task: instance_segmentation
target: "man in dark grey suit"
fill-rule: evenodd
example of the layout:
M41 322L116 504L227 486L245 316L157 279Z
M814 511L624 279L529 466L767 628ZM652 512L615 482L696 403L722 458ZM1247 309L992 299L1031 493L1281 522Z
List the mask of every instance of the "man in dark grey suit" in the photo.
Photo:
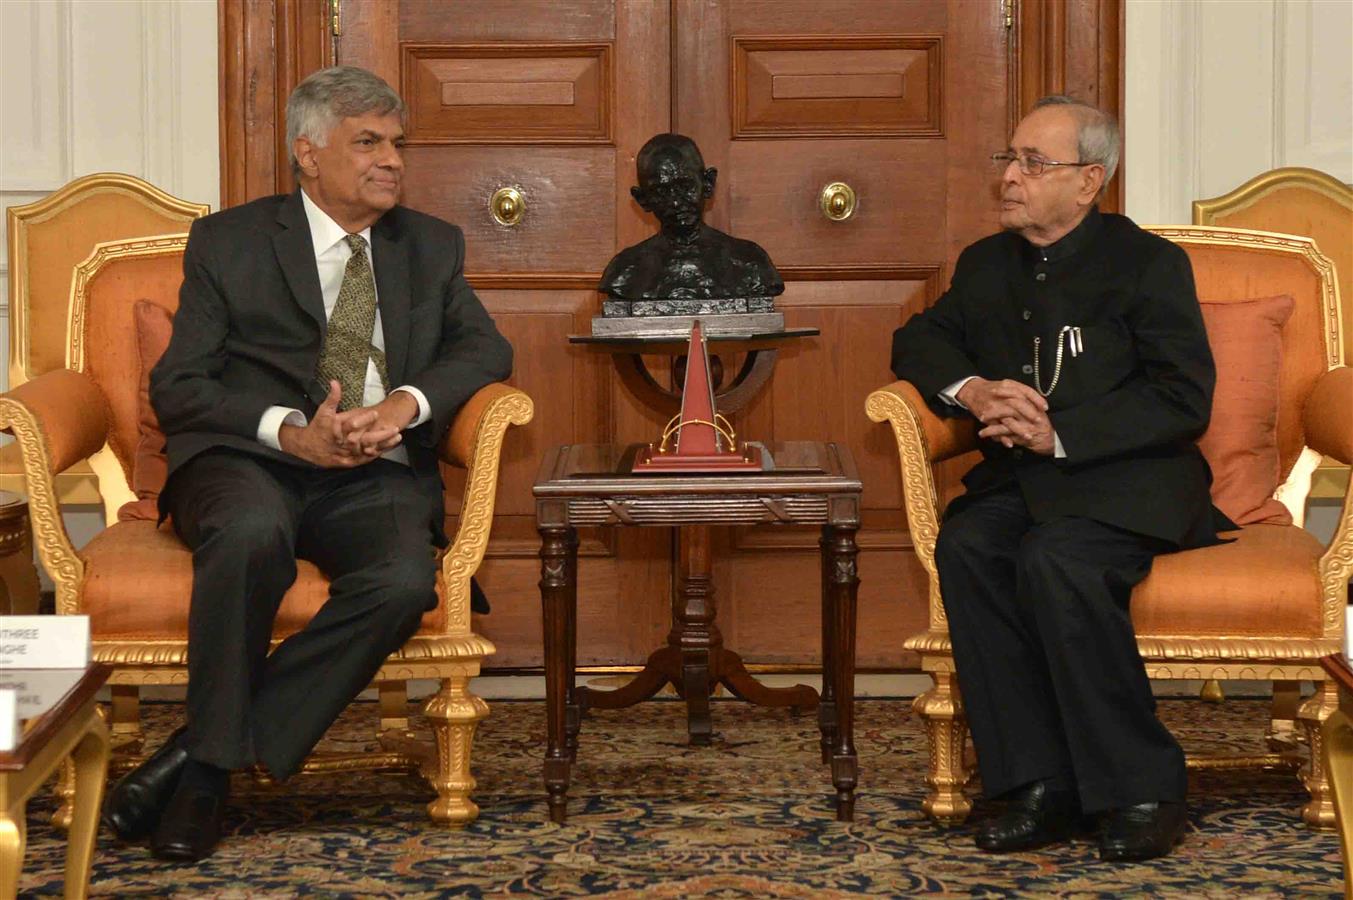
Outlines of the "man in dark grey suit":
M258 200L199 220L191 227L172 341L151 376L151 398L166 436L170 475L160 508L193 551L194 583L189 621L189 683L186 726L112 790L104 819L126 840L152 834L151 850L161 858L194 861L211 853L218 840L230 771L261 763L277 779L291 776L340 711L372 678L383 660L415 632L423 612L436 605L434 544L444 545L442 497L435 447L459 408L477 389L510 375L512 352L463 277L464 239L457 227L398 205L403 171L403 102L385 82L365 70L339 66L313 74L298 86L287 104L288 135L299 191ZM297 558L313 561L332 581L328 601L306 627L268 654L273 621L282 597L295 578Z

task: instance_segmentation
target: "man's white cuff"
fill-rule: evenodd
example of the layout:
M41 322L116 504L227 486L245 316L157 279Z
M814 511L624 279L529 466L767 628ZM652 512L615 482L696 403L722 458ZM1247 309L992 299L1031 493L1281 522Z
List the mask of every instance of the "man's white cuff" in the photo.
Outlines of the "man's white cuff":
M1053 431L1054 441L1054 457L1060 459L1066 458L1067 455L1058 435Z
M416 427L428 421L431 416L430 404L421 390L408 384L396 388L392 391L403 391L413 396L418 405L418 416L406 426L406 430Z
M958 392L970 381L977 376L969 376L955 382L939 392L938 397L951 406L956 406L963 409L968 409L957 397Z
M300 410L281 406L272 406L265 411L260 420L257 431L257 440L264 445L276 450L281 450L279 436L282 425L293 425L299 427L304 427L309 423L306 417Z

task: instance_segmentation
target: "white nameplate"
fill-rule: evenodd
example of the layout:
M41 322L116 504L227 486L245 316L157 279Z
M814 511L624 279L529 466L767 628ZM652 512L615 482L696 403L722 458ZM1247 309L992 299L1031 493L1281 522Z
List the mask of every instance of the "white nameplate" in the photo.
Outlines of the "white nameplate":
M0 616L0 671L7 669L83 669L90 663L90 641L88 615L34 615L30 616Z
M1346 607L1346 626L1345 633L1344 654L1345 658L1353 665L1353 605Z
M0 752L12 751L17 745L19 733L19 721L17 709L17 691L10 689L0 688Z

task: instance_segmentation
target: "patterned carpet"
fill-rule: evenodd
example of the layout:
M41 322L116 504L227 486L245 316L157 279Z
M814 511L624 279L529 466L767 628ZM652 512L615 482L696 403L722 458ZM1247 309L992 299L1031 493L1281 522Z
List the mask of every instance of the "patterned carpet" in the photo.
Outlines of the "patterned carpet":
M1292 774L1244 770L1193 774L1190 833L1172 857L1147 864L1116 866L1099 863L1090 839L1037 852L992 858L973 849L972 826L939 830L920 814L925 740L905 701L865 701L857 704L857 746L863 771L854 824L834 821L826 768L819 765L815 720L729 702L714 705L719 739L712 748L691 749L684 741L684 708L673 702L652 702L624 711L595 713L584 725L566 827L548 822L540 771L545 712L538 702L497 702L481 729L475 756L481 818L459 833L429 827L423 811L430 794L417 780L398 775L314 777L275 789L236 779L226 839L214 858L194 868L158 863L141 847L123 847L101 834L90 891L97 897L476 897L831 898L849 896L1024 896L1335 897L1343 888L1337 836L1308 830L1298 818L1304 794ZM1259 701L1231 700L1219 708L1194 701L1162 701L1162 716L1190 749L1255 747L1267 707ZM29 847L20 888L28 896L60 895L64 845L47 822L53 806L45 797L29 804ZM361 741L378 716L374 704L358 704L336 727L329 740ZM152 704L146 712L153 734L163 734L174 725L178 707Z

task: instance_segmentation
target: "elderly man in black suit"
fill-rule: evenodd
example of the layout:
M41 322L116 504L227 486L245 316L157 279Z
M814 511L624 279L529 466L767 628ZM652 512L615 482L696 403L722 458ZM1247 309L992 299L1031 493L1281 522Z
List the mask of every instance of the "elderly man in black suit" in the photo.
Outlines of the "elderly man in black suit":
M296 88L287 106L288 138L299 189L205 217L192 224L172 341L151 376L151 399L166 437L170 474L160 508L193 551L194 581L189 622L189 682L186 726L111 791L104 819L125 840L151 835L151 850L162 859L193 861L210 854L218 842L230 771L261 764L276 778L290 777L341 710L370 680L383 660L416 632L422 613L436 605L434 544L445 544L436 444L463 403L479 388L510 375L512 351L463 277L464 239L458 227L400 206L404 103L383 80L361 69L337 67L314 73ZM268 654L272 624L283 595L296 577L296 559L312 560L331 580L330 597L308 626Z
M1209 421L1215 372L1187 257L1180 248L1095 205L1118 163L1119 132L1111 116L1068 97L1041 100L993 160L1001 171L1001 233L968 246L957 261L950 289L932 308L908 321L894 336L892 363L896 375L915 384L940 413L978 418L983 459L964 480L967 491L949 507L937 540L936 559L961 689L987 795L1008 800L1004 814L979 829L976 844L992 853L1023 850L1068 838L1089 814L1104 813L1099 854L1106 860L1146 859L1168 853L1186 827L1184 755L1157 717L1151 688L1136 648L1128 600L1157 554L1216 542L1218 529L1234 527L1210 504L1210 471L1195 443Z

